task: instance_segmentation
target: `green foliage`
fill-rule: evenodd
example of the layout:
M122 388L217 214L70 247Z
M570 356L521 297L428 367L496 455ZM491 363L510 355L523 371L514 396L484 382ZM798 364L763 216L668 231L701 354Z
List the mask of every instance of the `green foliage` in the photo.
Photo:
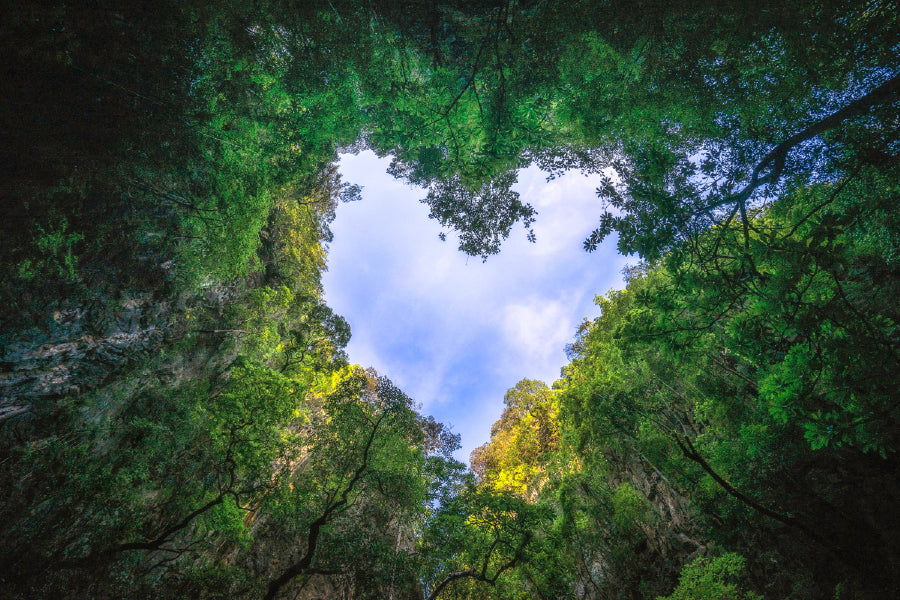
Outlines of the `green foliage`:
M571 440L576 457L590 469L606 468L626 474L631 487L620 487L613 497L642 488L641 498L682 526L687 516L673 512L673 506L690 500L719 544L751 543L805 562L813 570L821 567L819 549L808 549L805 541L772 543L756 538L751 530L767 517L793 528L796 536L843 536L845 552L866 552L863 548L881 547L885 538L866 524L879 502L875 491L847 493L820 482L844 479L838 464L850 460L866 472L873 464L888 465L897 443L882 381L897 367L896 356L883 343L897 317L886 295L895 284L887 279L869 279L869 273L884 272L883 248L861 247L845 243L849 221L834 209L817 214L825 189L813 188L784 197L778 206L754 214L747 245L740 225L721 226L699 237L694 245L632 275L627 290L599 299L602 315L582 331L562 385L561 406L564 439ZM696 260L713 245L719 257L714 265ZM675 484L675 489L656 489L660 476ZM862 567L849 560L841 567L854 571ZM835 584L842 575L819 573ZM802 569L784 577L806 578ZM881 454L872 463L862 453ZM869 552L867 562L881 560ZM851 460L845 449L859 453ZM671 496L662 504L658 494Z
M429 598L454 598L486 594L489 585L493 597L521 598L523 591L514 577L510 577L516 567L529 561L534 549L531 543L539 523L548 517L548 512L508 493L498 492L463 479L454 495L445 498L428 518L420 541L423 560L423 577Z
M612 498L612 502L614 513L612 521L614 526L624 531L629 531L633 529L639 521L643 520L649 511L649 506L645 498L635 491L629 482L625 482L618 487L613 494Z
M20 278L29 280L41 273L69 281L75 281L77 277L76 267L77 259L73 252L73 246L85 239L83 234L67 231L68 224L64 216L56 228L47 231L40 224L36 225L37 233L34 238L33 243L37 250L39 258L35 260L27 258L18 264L17 273Z
M429 512L432 491L441 484L438 477L446 474L444 459L426 455L427 439L420 419L411 408L411 401L386 379L356 367L350 367L334 374L303 442L303 457L294 475L275 491L275 497L266 499L263 509L277 526L269 529L259 541L268 551L282 547L285 556L301 556L278 588L302 582L308 570L321 569L351 574L366 584L365 597L381 595L393 585L412 586L411 578L419 560L410 536L419 528ZM398 565L404 565L404 570L398 573Z
M750 591L745 590L736 583L744 574L745 568L745 558L733 553L726 553L721 556L715 557L700 557L684 567L678 585L673 593L665 598L659 596L658 600L762 600L762 596Z
M523 380L508 391L504 399L506 407L500 419L492 428L492 440L474 451L471 458L472 468L483 483L499 490L512 492L525 497L535 494L546 477L542 464L557 445L559 436L558 405L555 392L539 381Z

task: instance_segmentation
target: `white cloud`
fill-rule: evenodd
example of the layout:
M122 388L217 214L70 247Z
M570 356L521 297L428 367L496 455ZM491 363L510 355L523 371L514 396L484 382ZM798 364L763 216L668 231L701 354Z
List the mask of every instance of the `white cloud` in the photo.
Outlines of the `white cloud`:
M533 372L529 378L554 378L558 372L558 353L572 338L571 318L571 305L560 300L550 300L539 297L532 297L528 303L516 303L508 305L504 308L503 328L511 361L506 361L507 369L514 364ZM548 365L557 367L552 374L547 371Z

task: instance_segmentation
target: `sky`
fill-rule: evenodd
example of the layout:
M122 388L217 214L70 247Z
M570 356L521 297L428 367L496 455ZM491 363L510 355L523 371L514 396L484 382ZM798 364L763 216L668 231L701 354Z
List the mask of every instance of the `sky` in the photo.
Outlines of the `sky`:
M420 411L448 424L462 436L462 448L455 456L466 463L472 450L489 440L491 425L501 416L504 392L525 377L552 384L567 361L564 350L583 320L600 314L593 297L622 287L622 269L630 260L618 254L612 237L593 253L583 251L583 241L595 227L603 208L594 191L600 178L572 172L550 182L536 166L520 171L515 189L539 212L534 227L538 242L527 242L523 226L516 226L498 255L487 258L469 257L458 250L455 235L448 233L446 243L439 240L440 224L428 218L428 207L419 202L427 193L385 173L391 159L380 159L370 151L340 156L340 171L344 181L362 186L362 200L338 206L324 282L326 303L351 324L352 338L347 349L351 362L376 369L421 405Z

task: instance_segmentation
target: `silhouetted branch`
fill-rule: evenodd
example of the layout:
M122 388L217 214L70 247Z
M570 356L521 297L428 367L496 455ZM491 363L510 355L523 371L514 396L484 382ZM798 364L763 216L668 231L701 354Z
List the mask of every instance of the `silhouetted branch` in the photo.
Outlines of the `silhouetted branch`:
M748 222L746 214L746 203L756 189L764 185L777 183L786 164L788 155L796 146L837 126L846 120L864 112L879 104L895 101L900 97L900 75L896 75L868 93L839 110L798 132L774 147L758 162L751 173L750 180L739 192L728 195L719 202L708 206L706 211L734 203L740 211L744 227L745 239L748 239Z

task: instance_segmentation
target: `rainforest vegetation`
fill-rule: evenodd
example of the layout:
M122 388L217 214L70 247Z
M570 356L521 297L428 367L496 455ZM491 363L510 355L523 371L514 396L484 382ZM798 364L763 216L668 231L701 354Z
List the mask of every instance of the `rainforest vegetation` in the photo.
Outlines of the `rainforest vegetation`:
M448 0L428 3L381 0L66 2L47 0L11 4L0 17L2 210L0 231L0 595L4 598L287 598L882 599L900 595L900 413L898 401L900 322L900 8L891 0L799 1ZM605 174L587 252L613 234L622 252L636 255L623 291L596 290L602 314L580 327L558 382L521 381L505 397L505 410L467 467L452 457L460 441L383 375L348 362L349 325L323 302L322 280L336 207L360 195L337 174L337 153L364 149L392 158L391 175L424 187L431 217L458 235L460 251L489 260L518 222L529 228L540 216L511 189L518 169L536 163L552 176L571 170Z

